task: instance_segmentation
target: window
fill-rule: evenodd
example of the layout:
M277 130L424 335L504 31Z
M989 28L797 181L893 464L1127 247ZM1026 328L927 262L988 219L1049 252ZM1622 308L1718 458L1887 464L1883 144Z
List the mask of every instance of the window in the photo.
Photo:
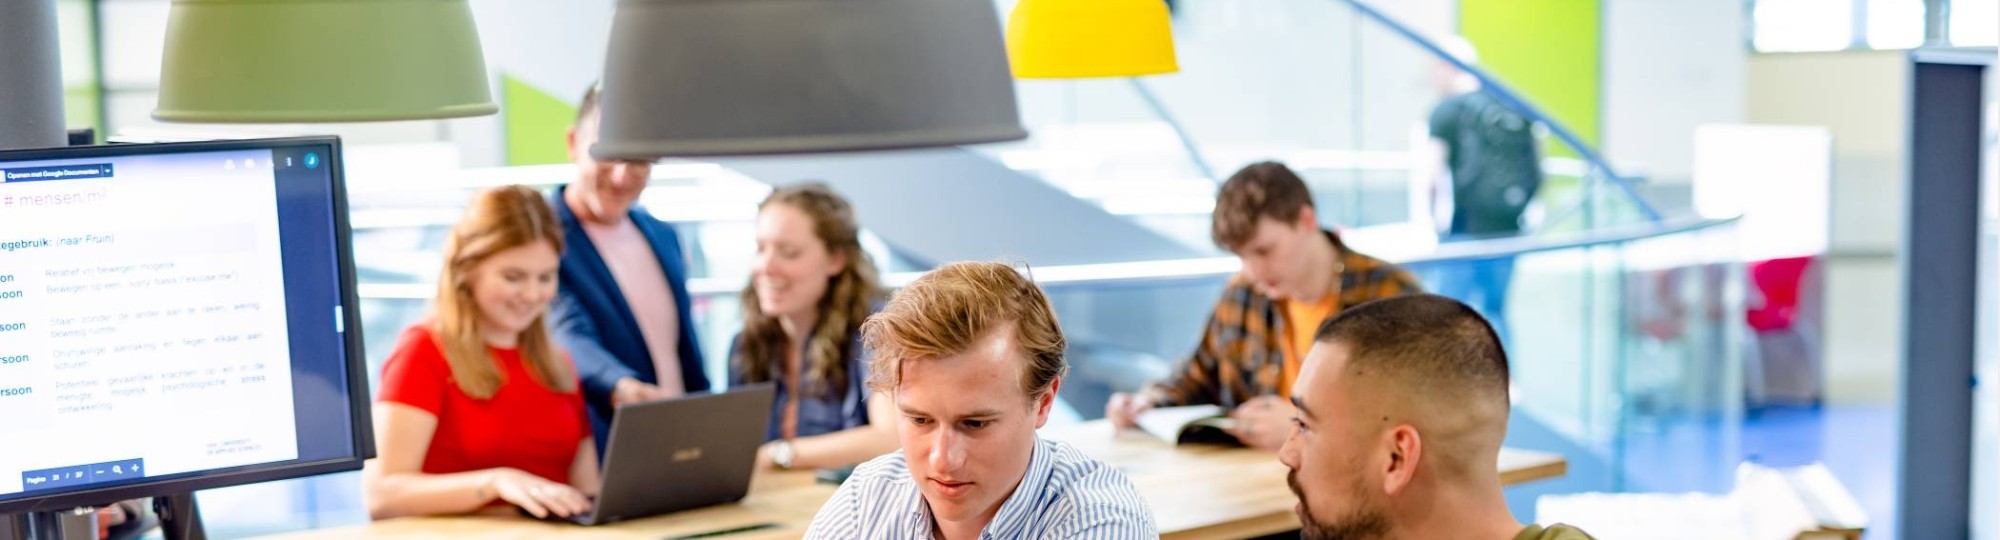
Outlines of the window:
M1922 0L1866 0L1866 46L1872 49L1903 49L1921 46L1925 40L1925 7Z
M1941 0L1949 20L1935 22L1947 28L1933 28L1927 14L1929 2L1925 0L1752 0L1752 47L1759 52L1796 52L1856 49L1906 49L1925 46L1931 30L1948 30L1951 46L1993 46L2000 43L2000 0Z
M1849 48L1853 43L1854 18L1855 10L1844 2L1821 0L1757 0L1753 12L1753 43L1756 50L1762 52L1790 52L1839 50Z
M1991 46L2000 45L2000 24L1995 23L2000 20L2000 0L1952 0L1950 4L1948 30L1952 44L1960 46Z

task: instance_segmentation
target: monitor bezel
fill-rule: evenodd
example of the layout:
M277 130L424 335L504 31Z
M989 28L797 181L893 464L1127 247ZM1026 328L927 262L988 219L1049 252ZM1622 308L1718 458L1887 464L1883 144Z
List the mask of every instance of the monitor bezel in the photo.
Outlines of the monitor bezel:
M323 147L328 151L326 163L330 182L343 331L351 424L352 457L304 462L295 460L273 464L256 464L169 475L173 478L52 494L0 500L0 515L106 505L122 500L190 493L194 491L358 470L365 461L375 456L370 408L372 398L368 380L348 206L341 141L336 135L182 142L119 144L10 150L0 150L0 162L98 158L245 150Z

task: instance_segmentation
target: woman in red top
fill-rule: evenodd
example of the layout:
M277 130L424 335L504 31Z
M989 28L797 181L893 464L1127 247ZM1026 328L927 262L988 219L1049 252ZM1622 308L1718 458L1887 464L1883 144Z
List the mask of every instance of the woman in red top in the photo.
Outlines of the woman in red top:
M568 357L556 348L544 324L544 315L556 288L562 232L543 196L528 187L511 186L478 193L446 244L433 318L408 328L385 365L374 416L378 456L364 468L364 491L370 515L377 519L410 515L465 513L508 502L538 516L567 516L587 511L600 479L576 372Z

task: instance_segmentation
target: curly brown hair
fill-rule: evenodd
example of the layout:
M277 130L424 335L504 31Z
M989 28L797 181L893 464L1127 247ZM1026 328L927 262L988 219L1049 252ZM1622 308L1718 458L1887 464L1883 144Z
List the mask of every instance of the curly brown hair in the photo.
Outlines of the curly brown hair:
M874 261L860 246L858 221L851 204L824 183L810 182L777 188L759 206L760 212L777 204L801 210L813 223L814 234L834 255L844 257L845 264L839 273L831 277L827 292L818 302L819 317L810 334L805 361L805 386L811 391L794 390L803 395L838 396L850 383L851 340L883 294ZM754 279L739 295L744 312L744 326L731 363L747 382L764 382L774 380L782 370L770 360L782 357L783 348L789 345L778 318L762 311Z

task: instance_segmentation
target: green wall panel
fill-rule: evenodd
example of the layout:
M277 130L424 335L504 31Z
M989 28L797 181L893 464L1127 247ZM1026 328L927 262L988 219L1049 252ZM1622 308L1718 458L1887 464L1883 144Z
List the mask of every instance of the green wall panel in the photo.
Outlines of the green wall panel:
M67 127L74 128L90 127L95 129L98 142L104 141L106 128L103 116L103 90L98 75L99 38L94 18L97 0L59 0L56 5L61 73L63 85L64 122Z
M1600 145L1601 77L1601 0L1461 0L1459 16L1460 33L1478 49L1480 64L1592 145ZM1557 151L1551 144L1552 155L1574 155L1565 148Z
M102 142L106 136L104 122L101 114L102 106L100 99L103 91L95 84L84 86L66 86L63 91L65 125L70 128L92 127L96 130L96 142Z
M509 166L564 163L568 161L565 134L575 117L578 108L564 100L508 75L502 73L502 112L506 146L506 161Z

